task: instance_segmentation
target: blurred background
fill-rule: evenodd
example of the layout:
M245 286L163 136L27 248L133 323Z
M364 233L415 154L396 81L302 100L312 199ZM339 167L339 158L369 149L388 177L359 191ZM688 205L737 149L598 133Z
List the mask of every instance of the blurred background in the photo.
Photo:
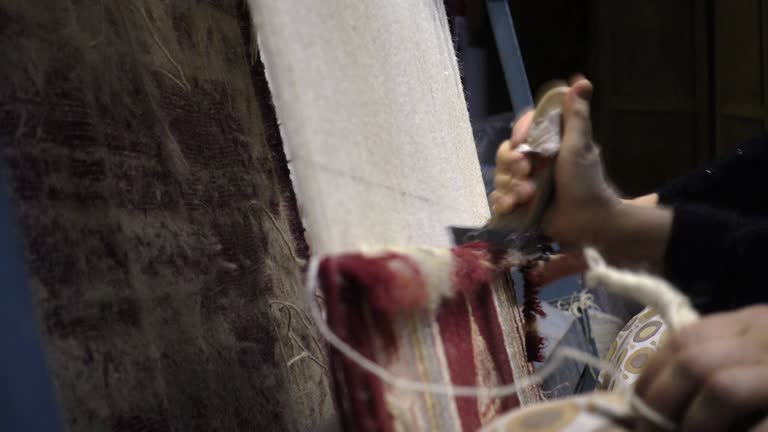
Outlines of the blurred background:
M576 73L583 73L594 83L596 90L593 103L594 136L603 149L609 176L625 194L636 195L649 192L664 182L731 150L740 142L765 130L768 119L766 100L768 49L768 2L760 0L724 1L681 1L650 0L639 2L596 0L582 1L552 0L544 2L511 1L510 5L530 85L534 92L550 79L566 79ZM511 118L511 107L484 1L446 0L461 64L470 113L476 132L501 119Z
M286 368L287 361L315 344L313 329L299 324L302 311L288 307L302 302L303 265L309 252L291 182L272 100L245 0L166 0L39 2L0 0L0 152L3 159L0 192L0 262L4 285L0 302L0 343L5 367L0 368L0 430L81 430L85 431L252 430L311 430L334 414L331 386L323 368ZM595 83L593 114L595 140L602 146L609 176L626 195L638 195L732 150L739 142L765 130L768 120L768 0L580 0L510 1L527 75L534 93L544 83L582 73ZM509 136L509 125L514 116L484 0L445 0L486 182L491 180L496 145ZM570 314L557 314L556 303L541 324L551 350L558 341L580 347L591 339ZM589 377L582 366L570 365L551 381L572 383L552 396L589 389ZM571 294L578 284L570 278L546 293L548 301ZM584 329L598 328L611 317L583 313ZM622 318L627 315L596 296L595 303Z

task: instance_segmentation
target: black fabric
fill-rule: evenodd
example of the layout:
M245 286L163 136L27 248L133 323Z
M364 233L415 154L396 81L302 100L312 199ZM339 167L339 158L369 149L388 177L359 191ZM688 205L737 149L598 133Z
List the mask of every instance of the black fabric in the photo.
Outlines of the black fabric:
M768 193L763 189L768 182L768 140L762 136L742 144L731 156L711 166L679 179L658 190L660 204L673 206L674 218L664 262L666 276L690 295L699 309L706 312L725 310L750 304L768 301L768 278L764 270L762 249L768 245Z
M677 205L688 204L697 204L726 210L747 216L768 217L768 193L760 193L761 189L768 184L768 139L764 135L750 140L738 146L732 155L710 166L694 172L669 183L658 190L660 203Z

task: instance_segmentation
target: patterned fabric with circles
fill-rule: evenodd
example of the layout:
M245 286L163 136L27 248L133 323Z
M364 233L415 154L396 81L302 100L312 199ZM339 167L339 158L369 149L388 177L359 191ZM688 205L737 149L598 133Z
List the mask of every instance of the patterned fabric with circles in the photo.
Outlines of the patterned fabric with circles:
M668 327L654 309L646 308L633 318L622 330L617 336L608 353L606 359L617 371L617 375L611 378L604 370L599 377L598 389L613 390L622 386L630 386L634 384L652 356L664 342L668 334Z
M668 327L654 310L646 308L633 318L621 331L612 345L606 359L617 371L617 375L612 378L603 371L599 377L598 389L592 393L559 400L554 400L510 412L486 427L483 431L548 432L591 432L630 431L635 420L624 393L617 390L633 385L652 356L666 339Z
M610 392L599 391L593 393L556 400L552 400L542 404L538 404L513 411L501 417L481 431L485 432L612 432L631 431L634 420L631 411L623 394L616 392Z

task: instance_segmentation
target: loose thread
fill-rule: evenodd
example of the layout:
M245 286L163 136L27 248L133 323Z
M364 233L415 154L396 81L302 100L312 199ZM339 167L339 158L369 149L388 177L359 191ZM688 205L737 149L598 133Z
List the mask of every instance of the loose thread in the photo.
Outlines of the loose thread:
M299 360L303 358L308 356L310 354L306 351L304 351L302 352L296 356L290 359L286 364L289 367L294 363Z
M183 70L177 62L175 61L154 30L143 7L137 6L151 35L158 46L161 50L168 61L175 67L179 74L179 79L174 79L177 84L181 85L184 90L191 92L192 88L186 78ZM170 76L171 74L166 72L166 74Z
M289 367L294 363L304 358L307 358L320 366L322 369L327 371L328 368L326 364L327 359L324 351L318 339L312 332L313 329L311 323L297 307L290 303L278 300L273 300L269 302L270 306L274 305L278 305L288 310L288 319L286 325L286 333L293 344L299 348L301 352L286 362L286 366ZM323 359L319 359L310 352L292 330L293 322L293 316L292 311L295 311L301 321L310 333L310 335Z
M254 200L247 203L250 205L258 206L263 212L267 214L276 230L277 230L283 241L286 247L295 261L302 266L305 262L305 260L297 256L292 245L289 241L287 236L278 223L274 215L268 210L264 204L259 201Z
M560 384L549 390L542 390L542 394L543 398L545 401L550 400L550 396L553 395L559 390L563 388L567 388L570 384L570 382L564 382Z

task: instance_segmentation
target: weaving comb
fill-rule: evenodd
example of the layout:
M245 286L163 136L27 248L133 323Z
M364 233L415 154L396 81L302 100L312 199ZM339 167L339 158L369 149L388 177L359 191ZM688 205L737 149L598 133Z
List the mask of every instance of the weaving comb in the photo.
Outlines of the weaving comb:
M551 240L541 233L541 222L544 214L554 200L554 167L562 134L562 120L561 113L564 98L568 91L567 86L557 86L546 92L541 98L535 109L526 143L520 145L517 150L527 155L531 164L531 178L536 186L536 192L532 200L507 215L494 215L488 223L481 227L464 227L454 226L450 227L455 244L460 245L473 242L485 242L495 249L520 252L524 258L537 259L547 255L555 249Z

